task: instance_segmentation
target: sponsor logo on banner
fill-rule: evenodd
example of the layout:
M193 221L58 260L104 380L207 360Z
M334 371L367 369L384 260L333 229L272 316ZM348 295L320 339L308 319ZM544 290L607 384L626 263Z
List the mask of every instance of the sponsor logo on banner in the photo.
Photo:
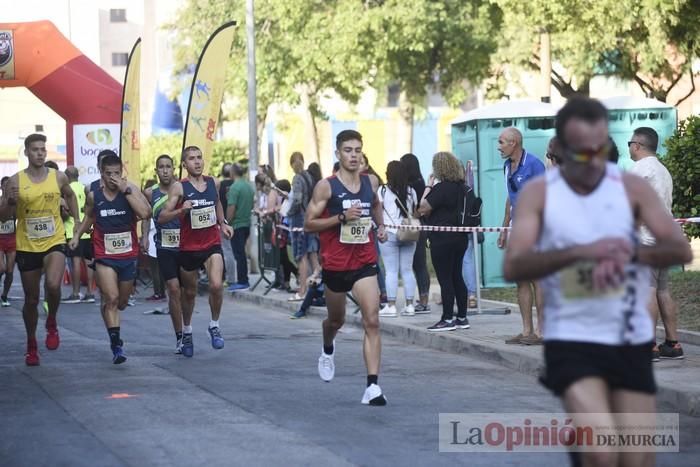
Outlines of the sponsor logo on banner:
M119 155L119 149L118 144L119 138L120 124L92 124L74 125L73 130L73 141L74 145L73 162L80 174L79 179L83 184L88 184L99 177L99 171L97 165L97 157L100 151L107 149L112 150Z
M10 30L0 30L0 80L13 80L15 72L14 69L14 53L13 32Z

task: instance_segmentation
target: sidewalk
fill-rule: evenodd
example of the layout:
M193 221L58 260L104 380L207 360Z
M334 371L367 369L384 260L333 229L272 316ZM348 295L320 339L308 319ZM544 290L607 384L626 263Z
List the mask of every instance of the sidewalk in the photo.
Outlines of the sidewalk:
M412 317L381 318L381 333L406 343L493 362L527 375L538 376L543 365L542 346L506 345L504 339L521 332L521 318L516 305L484 300L481 308L509 308L512 313L499 315L491 314L469 315L471 329L436 333L428 332L427 327L439 320L441 307L431 302L432 312ZM681 335L685 356L684 360L664 360L654 364L658 389L657 397L660 404L665 404L679 412L700 418L700 344L700 332ZM265 286L264 281L253 291L234 293L234 299L251 302L282 313L290 314L298 309L301 302L287 302L289 294L272 290L264 297ZM361 327L361 317L349 301L346 324ZM323 319L326 315L325 308L312 307L306 315L313 319ZM255 283L259 275L251 276L251 284ZM437 287L431 286L431 298ZM294 326L295 321L290 319L290 326ZM402 303L403 298L399 297L398 305Z

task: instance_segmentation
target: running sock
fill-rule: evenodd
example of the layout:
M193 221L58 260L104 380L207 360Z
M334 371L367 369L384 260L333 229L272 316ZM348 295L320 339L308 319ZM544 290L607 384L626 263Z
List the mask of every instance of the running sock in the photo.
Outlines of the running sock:
M46 319L46 326L47 328L51 328L56 327L56 319L55 315L48 315Z
M219 323L218 320L214 321L215 320L210 320L209 328L212 328L219 327Z
M27 338L27 347L36 349L37 347L37 341L35 336L33 336Z
M178 341L182 339L183 333L184 332L178 332L174 333L176 334L176 340L178 340Z
M367 387L368 387L373 384L378 384L378 375L368 375L367 378Z
M193 330L191 325L184 325L183 328L183 334L192 334Z
M120 327L111 327L113 328L108 328L108 334L110 339L110 343L112 347L120 346L121 345L120 334Z
M678 343L678 341L676 340L670 340L666 339L665 342L666 345L671 347Z
M333 355L334 349L334 345L327 346L325 345L324 344L323 349L324 354L329 355Z

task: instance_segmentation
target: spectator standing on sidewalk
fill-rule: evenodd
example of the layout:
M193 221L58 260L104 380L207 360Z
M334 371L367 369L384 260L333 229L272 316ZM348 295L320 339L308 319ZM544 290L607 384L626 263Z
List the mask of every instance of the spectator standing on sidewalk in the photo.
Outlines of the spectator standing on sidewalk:
M224 259L224 267L225 273L224 278L228 286L231 286L236 283L235 270L235 260L230 240L223 238L223 233L220 233L221 237L221 243ZM221 202L224 214L225 212L226 214L228 205L227 200L228 191L234 182L232 174L232 163L227 162L222 166L219 188L219 198Z
M295 151L290 158L290 164L295 174L292 181L291 200L290 208L287 214L290 222L290 228L304 228L304 217L310 201L314 184L312 176L304 168L304 161L303 154ZM306 294L308 278L312 272L318 269L318 238L303 231L292 231L291 236L292 250L299 272L299 290L288 301L302 301Z
M509 227L512 223L512 213L516 206L519 193L530 180L545 172L545 166L536 156L526 151L523 147L522 133L514 127L509 127L502 131L498 139L498 150L504 160L504 170L505 182L508 195L506 200L503 227ZM537 345L542 343L541 333L543 308L542 307L542 296L538 283L533 281L522 281L517 283L517 297L523 325L523 331L515 336L506 339L506 344ZM508 234L503 230L498 237L498 248L505 248ZM534 299L537 312L537 333L533 325L532 307L533 303L533 291L534 287Z
M82 302L89 303L95 302L93 281L94 283L94 274L93 269L88 267L88 262L92 262L92 243L90 237L90 233L84 233L80 239L76 250L66 249L66 257L70 258L71 266L71 276L72 294L62 301L62 303L74 304ZM86 195L86 188L79 180L79 172L77 168L73 166L66 167L65 173L69 181L69 185L75 195L78 206L81 222L84 216ZM72 239L74 227L74 222L66 208L62 206L62 217L64 220L67 243ZM81 280L81 264L85 265L87 285L86 286L86 294L81 298L80 292Z
M421 231L419 239L416 245L412 266L418 289L419 299L414 308L416 314L423 314L430 313L431 309L429 303L430 275L427 266L427 247L428 231ZM424 179L420 169L420 165L417 157L411 153L407 153L400 158L407 175L409 184L415 192L418 200L422 199L424 191L426 187Z
M635 129L631 139L628 143L630 156L635 163L630 171L646 180L652 187L659 197L666 211L672 215L672 203L673 181L669 172L656 155L658 144L658 134L654 129L647 127L640 127ZM668 285L668 268L653 268L651 280L651 298L649 305L654 329L660 313L665 330L665 341L660 345L654 344L652 352L653 362L662 359L683 359L684 355L682 347L678 341L677 328L677 306L672 297ZM656 243L654 237L644 225L640 231L640 240L642 244L650 246Z
M416 314L413 302L416 286L415 277L413 273L412 266L416 245L416 240L405 241L399 240L399 232L396 228L386 227L387 241L378 245L385 267L388 304L379 311L379 317L394 317L398 316L396 304L400 271L404 286L405 306L400 313L405 316L412 316ZM377 197L383 208L385 222L396 225L402 224L403 220L414 216L417 203L416 193L408 183L407 174L400 161L390 161L387 167L387 184L380 187L377 192Z
M253 210L255 193L251 185L245 178L245 170L239 163L233 163L232 170L234 181L227 194L227 205L226 218L234 231L231 240L231 244L236 263L237 278L235 283L228 287L229 292L241 291L249 289L248 268L245 246L250 235L251 215Z
M430 231L429 235L431 258L441 290L442 306L442 315L439 321L427 329L432 332L449 331L457 329L466 329L470 327L467 317L467 293L461 270L463 258L467 247L467 234L460 232ZM460 200L463 193L464 171L459 161L450 152L438 152L433 156L432 166L433 172L430 176L422 199L419 206L419 213L427 218L429 225L453 227L457 225ZM457 306L457 318L454 320L454 306L456 300Z

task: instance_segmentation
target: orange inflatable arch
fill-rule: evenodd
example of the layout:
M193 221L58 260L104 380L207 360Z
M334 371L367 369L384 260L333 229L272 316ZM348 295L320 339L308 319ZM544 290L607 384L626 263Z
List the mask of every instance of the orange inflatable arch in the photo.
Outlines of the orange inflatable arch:
M67 164L72 165L74 161L73 127L80 124L119 124L121 120L121 108L122 85L84 55L49 21L16 23L0 23L0 88L9 87L26 87L43 102L66 120Z

